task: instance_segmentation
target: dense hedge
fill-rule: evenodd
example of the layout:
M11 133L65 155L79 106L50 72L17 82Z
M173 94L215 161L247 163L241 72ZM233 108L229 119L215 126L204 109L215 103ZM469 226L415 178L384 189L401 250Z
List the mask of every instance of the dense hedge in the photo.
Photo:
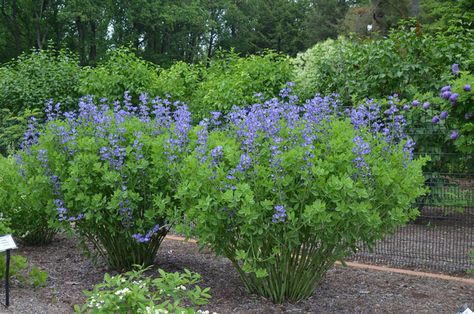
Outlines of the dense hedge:
M380 99L396 93L402 98L412 98L418 93L433 93L446 82L450 79L450 68L453 63L461 64L464 70L474 70L474 61L472 54L474 47L474 30L461 26L452 28L446 31L433 34L424 34L410 22L406 22L398 29L392 31L387 38L361 40L357 39L343 38L336 40L330 40L317 44L312 48L296 57L294 63L296 70L296 81L300 94L308 97L317 92L324 94L339 93L346 103L352 103L354 98L360 100L367 97Z

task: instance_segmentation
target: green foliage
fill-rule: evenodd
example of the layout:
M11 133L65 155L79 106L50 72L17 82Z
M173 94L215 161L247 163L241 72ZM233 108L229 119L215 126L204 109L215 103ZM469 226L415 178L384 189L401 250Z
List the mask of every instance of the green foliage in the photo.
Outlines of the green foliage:
M36 288L44 286L48 278L47 272L41 270L36 266L32 266L31 270L27 273L28 263L27 258L23 256L14 254L11 256L9 273L10 277L16 279L24 284L28 284ZM5 276L5 254L3 251L0 255L0 280L3 280Z
M12 110L5 108L2 109L0 109L0 155L7 155L7 153L13 151L18 148L22 138L26 130L30 119L33 117L40 120L43 112L36 108L32 109L25 109L15 114Z
M255 93L262 93L267 97L277 96L279 91L287 82L292 80L292 68L288 58L273 52L268 52L262 55L254 55L243 58L232 52L223 53L210 61L208 65L193 66L178 62L170 68L161 72L158 85L162 95L169 94L175 99L179 99L187 103L196 121L209 115L211 111L229 112L233 106L240 106L250 104L255 98Z
M206 115L211 111L219 111L223 113L229 112L233 106L240 106L250 104L254 98L255 93L261 93L266 97L276 96L281 88L289 81L291 81L291 74L292 70L287 58L275 53L269 52L261 56L250 56L246 58L240 58L236 55L232 53L227 54L212 60L205 74L204 81L200 86L193 96L193 101L189 104L191 112L195 113L198 117L202 117Z
M152 95L156 95L157 91L156 87L158 80L158 75L156 66L138 57L131 49L123 48L111 50L106 57L106 59L96 67L85 67L81 76L79 91L82 95L92 95L98 98L102 98L106 97L110 100L118 100L122 98L125 91L129 91L133 99L137 99L139 94L144 92L148 92Z
M445 29L457 27L461 24L468 28L472 28L473 13L474 7L471 0L425 0L421 2L421 13L419 18L425 30L435 32L441 29Z
M16 279L23 283L32 285L35 289L36 288L43 286L46 282L48 278L47 272L41 270L36 266L32 266L32 267L28 274L26 271L28 267L28 262L25 257L20 255L11 254L9 274L10 278ZM5 257L6 253L2 252L0 255L0 280L3 280L5 277L5 273L6 267L5 263L6 259ZM0 220L0 236L4 235L10 232L2 226L2 222Z
M171 117L181 118L179 127L160 115L156 121L146 115L146 102L141 103L139 112L127 99L119 112L114 112L101 102L100 108L93 104L91 99L83 99L80 110L76 113L75 118L54 118L41 129L39 139L21 152L25 165L48 175L49 187L49 202L56 211L53 219L58 227L73 228L82 239L90 241L96 253L105 259L111 268L118 270L130 269L134 264L152 264L159 246L175 219L179 218L180 212L173 197L177 178L175 174L179 164L175 164L187 150L185 146L176 147L177 143L185 144L186 131L189 127L189 115L184 106L177 109L177 113ZM156 101L156 108L166 110Z
M4 109L8 109L14 113L17 113L26 109L43 108L48 100L53 99L57 102L61 102L64 108L70 108L77 101L78 95L78 86L80 69L78 62L77 57L66 50L33 50L32 52L23 54L15 60L8 63L0 68L0 108Z
M3 235L11 233L11 229L9 227L9 219L5 217L3 212L0 212L0 235Z
M57 230L52 224L56 216L56 209L53 203L54 198L51 189L50 178L43 173L40 162L34 162L32 157L27 154L23 154L17 161L12 157L6 157L0 156L0 210L5 218L9 219L9 226L15 236L27 244L33 245L50 243Z
M403 147L403 142L390 148L383 138L370 135L366 129L355 130L348 119L332 117L318 126L318 132L309 152L308 148L292 141L303 141L300 137L307 133L306 123L287 126L284 121L274 122L277 129L278 144L274 143L265 133L258 133L250 139L254 142L251 150L242 149L239 135L250 131L239 126L221 129L210 132L207 145L210 152L205 162L198 156L190 155L184 163L181 183L177 196L182 202L190 228L183 226L182 230L198 237L200 243L209 245L212 250L229 258L249 291L271 299L275 302L294 301L309 297L328 269L338 260L342 261L361 244L367 244L370 248L375 242L416 216L417 210L412 208L413 201L424 192L422 169L425 160L407 160ZM363 137L370 147L370 152L364 157L370 171L370 177L362 176L356 162L355 139L358 135ZM277 220L275 212L283 203L286 210L285 219ZM278 166L273 165L272 144L279 149ZM240 170L246 153L251 163L247 171ZM217 163L214 151L221 148L222 153Z
M25 281L25 276L24 278L23 271L27 270L28 264L27 259L24 257L20 255L13 255L11 256L10 265L10 272L9 274L11 278L16 278L20 280L21 281ZM0 253L0 280L1 280L5 278L5 252L1 252L3 253Z
M459 28L434 34L422 34L411 22L407 22L398 29L391 32L386 39L364 40L353 40L345 38L318 43L314 47L299 55L294 62L296 69L296 81L300 87L301 94L307 97L317 92L324 94L337 93L341 95L346 102L351 102L351 96L359 100L366 97L379 99L392 94L397 93L403 98L413 99L414 94L432 92L449 79L448 70L452 63L459 63L464 65L466 69L470 69L474 66L472 58L469 52L474 48L474 32L467 28Z
M177 62L170 67L171 68L161 70L157 82L156 89L160 92L161 96L165 96L165 94L169 94L175 99L184 100L187 104L193 101L197 101L193 96L202 81L203 71L205 74L205 68L199 65L194 65L183 62Z
M33 266L30 271L28 275L28 280L31 285L35 288L37 288L43 286L46 282L48 278L48 273L39 269L37 266Z
M103 314L112 313L142 313L146 314L159 313L196 313L196 307L205 305L211 297L209 294L209 288L202 289L197 285L200 280L200 275L189 271L185 268L184 273L168 273L160 269L158 269L160 276L154 279L144 275L145 269L139 267L134 270L121 275L111 276L107 273L104 277L104 282L96 285L92 291L85 291L87 298L86 304L81 307L77 305L74 307L75 313L99 313ZM197 313L202 313L199 309Z
M78 100L78 86L81 69L78 64L77 57L67 50L52 50L34 50L29 53L24 53L16 59L0 67L0 153L5 155L9 151L17 148L20 139L26 129L27 120L32 116L41 118L43 109L46 103L52 99L56 102L60 102L65 109L71 109Z

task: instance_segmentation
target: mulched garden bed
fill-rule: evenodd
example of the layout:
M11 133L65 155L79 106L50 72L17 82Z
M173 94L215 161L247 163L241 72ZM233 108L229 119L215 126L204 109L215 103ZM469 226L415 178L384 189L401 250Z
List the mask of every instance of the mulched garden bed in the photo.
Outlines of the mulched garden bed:
M276 305L269 301L247 293L230 263L224 258L219 258L208 252L199 252L196 244L170 240L165 240L156 259L156 266L171 272L187 268L202 275L201 287L211 287L212 299L205 309L219 313L455 313L458 308L467 303L474 307L474 285L462 282L420 277L377 271L337 266L330 270L324 280L310 299L294 304ZM101 282L106 269L102 266L95 266L86 258L82 256L73 239L60 236L50 246L21 248L19 252L27 257L30 262L48 271L49 277L46 287L35 289L28 287L23 287L18 283L13 283L11 299L12 305L8 310L0 307L0 313L40 314L71 313L73 305L84 302L83 290L92 288L94 284ZM0 287L3 296L4 287Z

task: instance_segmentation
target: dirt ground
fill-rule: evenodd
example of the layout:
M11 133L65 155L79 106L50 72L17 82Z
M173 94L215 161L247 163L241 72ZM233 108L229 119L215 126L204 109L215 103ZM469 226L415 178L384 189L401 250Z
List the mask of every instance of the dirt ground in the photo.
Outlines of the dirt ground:
M186 243L174 240L165 240L157 256L155 266L168 271L175 271L187 268L202 275L201 287L211 287L212 298L209 304L203 308L216 313L369 313L454 313L466 302L474 310L474 284L456 281L421 277L387 272L336 266L329 271L310 299L293 304L276 305L269 301L246 292L231 264L224 258L216 257L211 253L200 253L194 243ZM50 246L21 248L19 252L27 257L31 263L49 272L49 278L45 287L37 289L22 286L14 281L11 296L11 305L8 310L0 306L0 313L39 314L72 313L72 305L84 302L83 290L92 288L94 284L101 282L106 269L102 266L95 266L86 258L82 256L73 239L60 236ZM4 294L4 287L0 284L0 293Z

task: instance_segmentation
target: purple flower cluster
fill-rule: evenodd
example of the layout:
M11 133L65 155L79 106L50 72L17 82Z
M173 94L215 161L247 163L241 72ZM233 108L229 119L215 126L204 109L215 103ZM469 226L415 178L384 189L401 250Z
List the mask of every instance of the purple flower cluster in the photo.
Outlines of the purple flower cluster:
M352 108L349 112L352 124L356 130L367 128L376 137L382 136L388 144L397 144L408 137L405 132L406 124L406 119L399 111L397 104L398 100L396 97L389 97L389 104L391 103L390 107L381 114L382 110L380 105L368 99L365 104L362 104L355 108Z
M281 222L285 222L287 215L285 207L282 205L276 205L275 208L275 212L272 217L272 222L274 223Z
M453 63L451 68L453 76L454 75L458 75L460 70L459 69L459 65L455 63Z
M55 203L59 215L59 219L60 221L68 219L67 218L67 211L68 213L66 206L65 208L64 202L60 199L55 199L54 201L54 205Z
M366 161L365 160L364 156L370 154L371 150L370 145L366 142L364 140L361 136L356 136L352 141L356 144L355 145L352 151L358 156L353 160L356 166L360 169L364 171L366 175L370 175L370 170L368 165Z
M452 93L451 86L448 85L441 88L440 95L440 97L451 102L451 104L453 107L457 105L457 102L459 95L458 93Z
M177 155L188 151L186 147L189 142L188 134L191 128L191 114L188 108L185 104L180 104L178 102L173 105L177 106L176 110L172 114L174 124L174 128L169 132L170 136L165 147L168 158L169 163L175 163L178 159Z
M207 159L206 152L207 148L208 128L208 124L207 120L202 120L199 124L200 128L197 134L198 139L197 140L196 153L199 159L200 163L205 163Z
M139 233L133 234L132 237L139 243L145 243L149 242L152 238L154 234L158 233L158 232L160 229L160 225L158 224L156 225L144 235L143 235Z
M222 146L218 146L216 147L210 151L210 154L212 158L212 163L213 165L217 165L219 161L220 161L223 156L223 148Z
M28 122L27 129L23 136L23 140L20 146L22 150L28 152L26 153L30 154L30 147L33 145L38 143L39 133L36 126L37 123L35 118L31 117Z
M445 85L447 86L442 87L439 95L441 98L450 102L452 107L456 107L458 105L458 101L460 94L452 91L452 87L449 85ZM447 111L442 111L439 115L432 118L432 122L436 124L443 120L447 119L449 115ZM459 74L459 64L452 64L452 71L453 75L458 76ZM453 130L450 135L450 139L455 140L460 136L459 131ZM468 120L474 117L474 114L468 112L464 112L464 120ZM465 92L471 92L471 84L465 84L462 90Z

